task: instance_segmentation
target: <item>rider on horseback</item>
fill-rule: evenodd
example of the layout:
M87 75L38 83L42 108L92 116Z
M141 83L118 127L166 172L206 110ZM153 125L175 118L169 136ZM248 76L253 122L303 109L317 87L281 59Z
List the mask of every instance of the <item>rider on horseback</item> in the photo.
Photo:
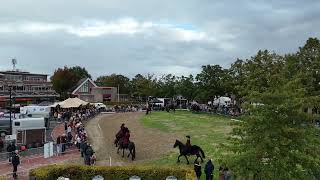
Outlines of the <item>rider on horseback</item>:
M187 138L186 146L188 154L191 154L191 146L192 148L190 137L189 135L186 136Z
M129 132L128 128L126 128L126 132L123 138L123 147L128 147L128 145L130 141L130 130Z
M122 138L125 134L126 128L124 123L123 122L120 128L120 130L116 135L116 139L118 139L118 140Z

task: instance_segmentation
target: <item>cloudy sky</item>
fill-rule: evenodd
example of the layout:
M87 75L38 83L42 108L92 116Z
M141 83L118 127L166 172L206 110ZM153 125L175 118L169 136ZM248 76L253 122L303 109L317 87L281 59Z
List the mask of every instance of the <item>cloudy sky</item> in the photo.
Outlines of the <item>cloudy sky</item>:
M69 66L78 65L86 67L94 77L114 73L120 73L131 77L138 73L149 73L160 74L171 73L180 75L200 72L201 65L210 64L218 64L227 68L237 58L248 58L256 53L260 49L267 49L280 53L294 52L305 43L308 37L320 37L320 1L307 0L303 1L291 0L280 0L259 1L245 0L235 1L227 0L223 1L205 0L90 0L9 0L0 2L0 70L7 70L12 68L11 59L16 58L18 62L17 68L33 72L52 74L55 69L65 65Z

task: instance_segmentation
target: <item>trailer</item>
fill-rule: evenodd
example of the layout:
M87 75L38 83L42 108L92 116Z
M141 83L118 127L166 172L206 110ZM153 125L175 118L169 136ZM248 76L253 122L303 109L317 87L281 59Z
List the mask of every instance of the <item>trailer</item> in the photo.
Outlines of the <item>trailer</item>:
M17 144L20 145L25 145L29 147L38 147L43 145L46 141L46 131L45 122L44 118L25 118L21 119L17 119L13 120L12 130L12 134L15 134L17 139L16 140Z

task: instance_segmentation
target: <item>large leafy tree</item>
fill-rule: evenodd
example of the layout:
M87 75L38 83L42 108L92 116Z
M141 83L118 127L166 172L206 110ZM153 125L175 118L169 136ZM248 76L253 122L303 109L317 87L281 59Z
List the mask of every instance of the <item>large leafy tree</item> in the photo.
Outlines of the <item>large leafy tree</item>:
M123 75L119 74L110 74L112 75L102 76L98 77L96 81L97 84L101 86L118 87L119 87L120 94L129 94L131 90L130 83L130 79L127 77Z
M76 66L72 67L70 67L69 70L72 74L73 73L77 80L78 81L83 78L91 78L91 76L88 72L84 67Z
M156 95L159 97L162 97L173 98L177 96L177 80L176 76L175 76L171 74L169 74L162 76L157 82L157 88L158 86L157 93Z
M155 96L157 93L158 88L157 79L153 77L155 76L150 74L144 76L140 74L138 74L131 80L132 92L133 92L132 94L133 96L142 100L146 100L148 97L149 96Z
M202 71L198 74L197 74L196 78L198 89L198 94L197 99L204 101L204 102L208 100L213 100L215 96L220 96L224 95L229 92L230 92L230 75L228 71L228 70L222 68L221 66L217 65L205 65L207 66L202 66Z
M253 179L289 179L308 179L320 174L320 148L319 130L311 123L312 117L302 110L305 106L305 91L300 85L296 87L298 81L294 81L283 87L278 87L275 89L270 89L263 93L251 94L252 100L264 105L252 106L246 110L249 112L243 117L243 121L237 124L237 126L233 131L231 140L231 144L228 149L232 152L228 164L236 174L246 179L253 176Z
M247 102L257 102L261 105L248 105L244 106L247 113L242 117L243 121L237 124L232 133L231 141L227 149L231 152L228 160L228 164L237 175L247 179L251 177L255 179L312 179L320 176L320 141L319 137L320 133L313 123L313 120L319 118L319 112L318 108L320 103L319 92L319 67L320 60L319 58L320 46L319 40L312 38L295 54L289 54L282 57L277 55L259 51L257 55L251 59L245 62L244 85ZM316 111L304 111L311 108Z
M60 94L61 98L64 99L68 97L68 91L75 86L78 81L78 80L75 74L71 72L69 68L65 66L64 68L58 68L54 73L52 77L51 75L51 80L53 84L53 87L56 92Z
M194 82L194 77L191 75L187 76L182 76L178 78L177 85L177 93L185 98L189 100L194 100L197 94L197 88L195 83Z

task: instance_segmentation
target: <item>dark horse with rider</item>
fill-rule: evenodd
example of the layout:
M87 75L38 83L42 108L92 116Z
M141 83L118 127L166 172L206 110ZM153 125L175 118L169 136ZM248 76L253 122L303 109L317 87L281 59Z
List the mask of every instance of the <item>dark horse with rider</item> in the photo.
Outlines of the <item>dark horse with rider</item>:
M197 158L195 159L195 163L200 157L201 161L202 162L203 162L203 158L205 158L205 156L204 152L199 146L195 145L191 145L191 140L190 136L185 136L187 137L187 141L186 144L183 144L181 141L177 140L176 141L173 147L175 148L178 147L180 152L180 154L177 161L179 164L180 160L180 157L183 156L186 158L187 164L189 164L189 160L188 160L187 156L195 155Z
M130 141L130 131L126 126L125 128L125 124L122 124L119 131L116 135L116 140L115 138L114 143L118 148L117 152L118 154L121 148L123 150L122 157L124 157L124 150L127 149L129 150L129 153L127 157L130 157L130 155L132 156L132 160L136 159L135 158L135 145L134 143Z

